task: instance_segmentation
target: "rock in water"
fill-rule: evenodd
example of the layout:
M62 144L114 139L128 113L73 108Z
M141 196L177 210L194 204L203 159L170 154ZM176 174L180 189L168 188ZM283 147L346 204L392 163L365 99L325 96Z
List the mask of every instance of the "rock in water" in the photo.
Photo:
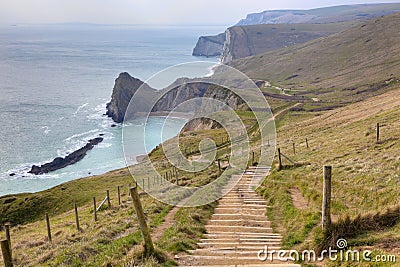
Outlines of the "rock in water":
M89 150L90 150L96 145L103 141L103 138L100 137L89 140L88 142L85 146L75 151L64 158L60 157L55 158L52 162L44 164L45 165L39 166L33 165L30 171L28 172L37 175L51 172L65 167L73 164L79 161L84 158Z
M146 107L152 102L150 101L157 93L157 91L149 86L147 84L140 80L130 76L128 73L125 72L120 74L118 78L115 80L115 84L113 90L112 97L111 101L107 105L107 111L106 115L112 118L114 121L119 123L123 122L127 108L131 99L138 89L142 86L147 87L142 91L147 94L142 96L141 95L142 101L137 101L130 109L130 111L135 112L146 110Z
M214 57L220 56L222 52L224 46L225 38L225 33L223 33L213 36L202 36L199 38L197 43L194 49L192 54L193 56Z
M242 103L235 94L229 94L223 87L214 86L206 80L198 81L197 79L181 78L178 79L167 87L157 91L138 79L132 77L127 73L121 73L115 82L111 100L107 105L107 115L112 118L115 122L119 123L123 122L125 117L129 118L145 116L150 112L168 112L173 110L182 103L192 99L201 107L202 97L206 95L224 102L228 105L235 109L239 107ZM190 113L196 111L193 106L187 106L178 110L179 112ZM129 108L128 117L126 113L131 99L135 94L135 101ZM143 90L137 91L142 86L144 86ZM117 127L114 123L111 127Z

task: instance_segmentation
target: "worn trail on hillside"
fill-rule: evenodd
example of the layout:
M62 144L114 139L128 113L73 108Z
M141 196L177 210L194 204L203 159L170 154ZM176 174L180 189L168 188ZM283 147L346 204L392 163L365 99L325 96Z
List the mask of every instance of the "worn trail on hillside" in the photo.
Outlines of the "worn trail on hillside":
M225 196L221 198L210 220L206 225L207 233L204 238L197 245L197 249L190 251L191 255L181 255L178 260L181 266L270 266L300 266L295 264L290 264L280 261L260 261L258 258L258 252L268 246L268 249L275 250L280 249L281 241L282 237L278 234L273 232L270 221L265 215L267 206L265 200L255 192L251 185L256 181L264 178L269 171L269 167L250 167L243 175L239 181ZM227 185L226 188L230 188L233 185Z

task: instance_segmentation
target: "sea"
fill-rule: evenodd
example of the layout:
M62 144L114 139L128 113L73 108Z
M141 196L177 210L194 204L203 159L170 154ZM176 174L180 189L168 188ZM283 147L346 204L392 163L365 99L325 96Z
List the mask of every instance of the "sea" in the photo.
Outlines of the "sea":
M115 123L104 115L106 111L106 103L110 101L114 82L120 73L125 71L144 81L163 69L182 63L203 60L217 63L217 58L197 58L190 55L199 35L215 34L224 31L225 26L156 26L124 25L54 24L52 25L13 25L0 27L0 196L25 192L37 192L77 178L100 174L126 166L122 146L122 126L110 127ZM102 134L104 141L90 151L84 159L75 164L47 174L35 175L27 173L33 164L40 165L51 161L56 157L63 157L85 145L87 141ZM148 122L146 133L146 149L150 150L166 139L175 136L181 129L186 121L177 118L173 123L169 122L161 137L160 131L165 119L161 117L152 117ZM133 132L143 124L143 119L129 124ZM138 149L137 155L145 154L144 149ZM138 143L143 134L138 130Z

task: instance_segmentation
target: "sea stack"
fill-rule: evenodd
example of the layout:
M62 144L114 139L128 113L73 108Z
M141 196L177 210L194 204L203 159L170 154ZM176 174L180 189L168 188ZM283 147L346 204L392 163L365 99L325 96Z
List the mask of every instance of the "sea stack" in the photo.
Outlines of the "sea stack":
M113 89L111 101L107 105L107 110L106 115L112 118L116 123L122 123L124 119L126 111L131 100L134 95L141 86L145 86L143 92L146 92L146 96L143 96L143 101L136 101L135 105L130 108L130 111L135 112L144 111L150 103L150 99L156 95L157 91L146 84L142 81L129 75L127 72L122 72L119 76L115 81L115 84Z
M89 150L90 150L96 145L103 141L103 138L100 137L89 140L88 142L85 146L75 151L64 158L60 157L55 158L52 162L44 164L45 165L39 166L33 165L30 171L28 172L33 174L38 175L51 172L65 167L73 164L79 161L84 158Z

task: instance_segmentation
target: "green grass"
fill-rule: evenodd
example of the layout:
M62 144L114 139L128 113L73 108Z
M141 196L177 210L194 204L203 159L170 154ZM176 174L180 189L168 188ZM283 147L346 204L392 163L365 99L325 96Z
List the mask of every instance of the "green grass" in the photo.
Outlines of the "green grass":
M374 101L362 102L337 111L312 113L306 112L289 112L279 117L277 124L278 144L284 154L298 163L294 166L284 159L285 166L282 170L274 169L257 191L264 196L271 207L266 214L272 219L274 228L283 234L283 244L285 248L304 248L321 249L329 245L334 246L338 237L346 237L352 248L372 247L376 251L385 251L385 247L389 245L385 252L390 254L394 246L400 242L400 216L398 196L400 167L399 160L400 142L400 126L399 122L400 110L395 106L385 109L386 103L378 97ZM333 165L333 196L331 207L333 218L333 228L324 234L320 229L322 194L322 171L324 165ZM290 187L299 189L308 205L303 211L294 207L289 191ZM377 121L386 127L381 134L381 142L375 142L375 127ZM394 101L392 93L381 98ZM296 143L296 154L293 154L292 143ZM305 138L309 140L310 148L306 149ZM377 104L373 109L371 103Z
M106 190L110 190L110 197L113 204L117 204L117 187L121 185L121 190L127 192L128 188L128 184L133 184L134 181L126 169L121 169L102 175L89 177L68 182L50 189L36 193L29 193L4 196L0 197L0 225L8 221L13 225L26 223L35 221L39 219L43 219L46 211L51 215L57 215L72 209L74 201L80 206L91 202L93 197L96 197L98 203L106 197Z
M307 42L258 55L234 61L229 64L243 72L254 80L267 80L282 88L290 88L307 97L315 97L333 106L356 102L392 89L394 85L398 86L400 75L398 35L398 22L399 14L393 14L382 18L374 19L339 33Z
M161 239L157 245L164 250L170 253L177 254L181 252L185 252L196 248L196 244L206 231L205 229L205 225L207 221L211 216L216 205L216 203L212 203L204 206L192 208L182 208L176 213L174 226L170 227L163 235Z

